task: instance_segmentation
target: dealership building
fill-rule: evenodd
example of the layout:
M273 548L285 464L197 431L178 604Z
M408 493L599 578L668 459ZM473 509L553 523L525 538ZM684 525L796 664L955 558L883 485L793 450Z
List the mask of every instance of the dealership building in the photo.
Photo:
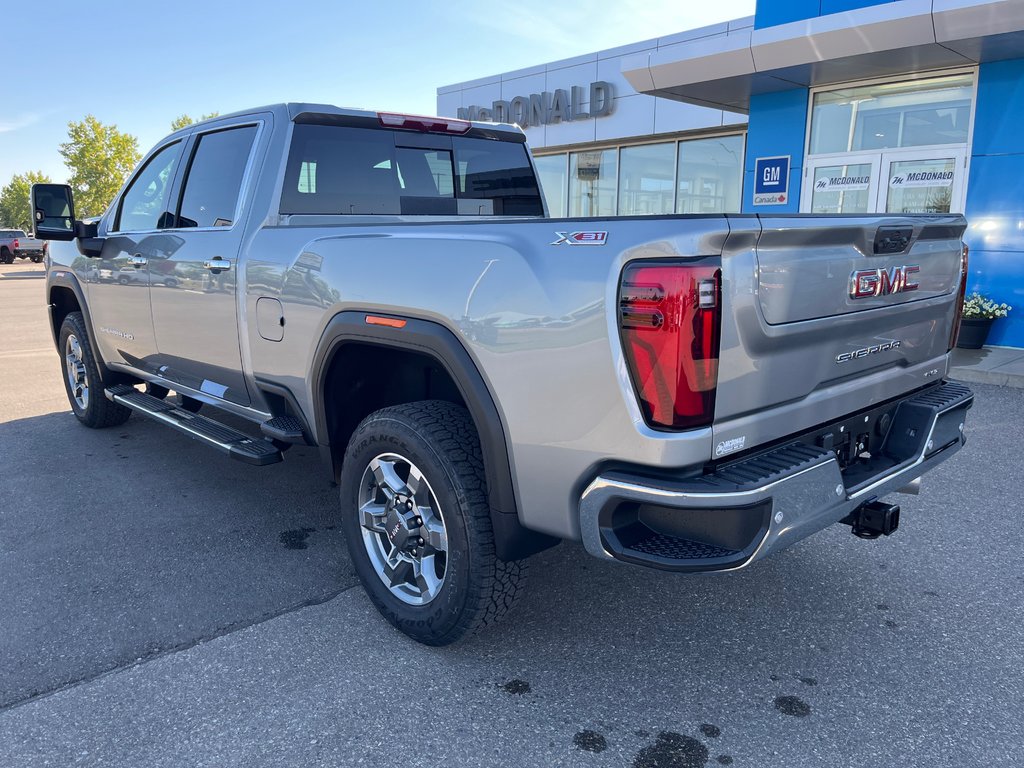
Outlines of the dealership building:
M988 343L1024 348L1024 62L1024 0L758 0L755 16L438 88L437 113L523 125L535 157L552 216L650 215L672 213L875 213L964 212L970 224L965 239L971 249L969 287L1015 307L1009 318L996 323Z

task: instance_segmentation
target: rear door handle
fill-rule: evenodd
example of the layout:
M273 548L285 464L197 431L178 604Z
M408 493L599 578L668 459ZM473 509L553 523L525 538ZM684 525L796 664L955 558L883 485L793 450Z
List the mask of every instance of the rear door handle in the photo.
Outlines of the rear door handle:
M231 266L231 262L228 260L218 256L204 262L204 268L216 272L230 270Z
M140 254L136 254L130 258L129 262L133 267L138 268L146 266L148 262L147 259Z

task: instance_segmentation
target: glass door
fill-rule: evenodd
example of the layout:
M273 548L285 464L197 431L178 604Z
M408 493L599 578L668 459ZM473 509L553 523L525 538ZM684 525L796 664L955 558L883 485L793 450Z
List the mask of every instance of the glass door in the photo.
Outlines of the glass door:
M821 214L842 213L850 214L877 213L962 213L965 205L966 173L966 147L938 147L929 149L895 150L878 153L863 153L809 159L804 179L801 201L801 212Z
M883 153L881 166L883 172L884 188L879 190L878 211L889 213L958 213L964 211L965 150L945 148L939 150Z
M822 214L841 213L868 213L873 211L877 193L879 174L879 154L864 154L811 160L808 166L801 198L803 212Z

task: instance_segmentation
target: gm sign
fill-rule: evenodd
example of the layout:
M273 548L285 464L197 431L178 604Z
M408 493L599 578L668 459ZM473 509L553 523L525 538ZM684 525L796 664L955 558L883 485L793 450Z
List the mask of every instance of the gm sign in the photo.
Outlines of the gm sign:
M789 201L788 190L790 156L756 158L755 169L753 205L783 205Z

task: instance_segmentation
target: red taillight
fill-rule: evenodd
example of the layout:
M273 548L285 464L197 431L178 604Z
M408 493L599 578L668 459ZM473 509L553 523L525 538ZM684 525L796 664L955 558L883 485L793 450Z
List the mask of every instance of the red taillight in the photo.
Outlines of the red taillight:
M13 240L12 248L16 250L19 246L19 241L16 239Z
M660 263L632 263L624 270L620 292L619 321L627 364L647 422L655 428L686 429L710 425L713 421L718 372L720 333L720 270L715 266Z
M962 249L961 262L960 280L949 344L949 350L952 350L957 344L965 297L968 274L968 257L969 249L967 245L963 245Z
M437 132L457 134L466 134L472 126L470 122L461 119L412 115L378 112L379 123L384 127L413 130L424 132Z

